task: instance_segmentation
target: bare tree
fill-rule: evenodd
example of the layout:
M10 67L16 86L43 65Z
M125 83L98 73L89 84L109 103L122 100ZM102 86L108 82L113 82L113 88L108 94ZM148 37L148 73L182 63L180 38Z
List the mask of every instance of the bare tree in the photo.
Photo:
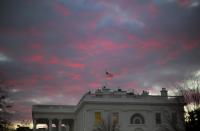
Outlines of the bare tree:
M187 129L187 125L190 125L188 129L191 130L192 125L193 123L195 127L195 125L196 121L200 122L200 119L194 118L195 120L195 122L191 122L193 121L193 116L200 116L197 112L199 112L200 108L200 75L194 74L196 75L191 76L190 78L178 83L174 83L172 84L175 88L176 86L176 91L174 91L174 95L175 94L178 96L182 96L182 99L177 99L177 104L180 103L185 103L184 110L185 118L181 118L181 119L185 119L186 127L186 131ZM170 117L166 117L168 122L175 131L183 130L181 128L180 130L178 123L174 122L172 116L168 116ZM179 105L176 106L175 105L173 110L177 112L177 111L179 112L181 110ZM198 125L197 123L196 125ZM181 100L183 101L180 101Z
M31 120L27 120L25 119L21 121L22 126L21 124L21 126L25 127L29 127L32 122Z
M3 77L1 73L0 74L0 129L3 131L3 130L7 130L8 126L9 124L10 126L10 121L9 121L11 116L10 109L12 107L11 104L9 97L9 88L10 86Z
M187 112L190 111L200 108L200 76L198 75L199 76L194 76L189 79L186 80L181 83L176 84L176 86L179 91L180 95L182 95L187 106L186 105L186 110Z
M119 131L119 126L118 122L115 121L111 122L109 118L108 120L103 120L99 123L95 124L95 126L93 130L94 131Z

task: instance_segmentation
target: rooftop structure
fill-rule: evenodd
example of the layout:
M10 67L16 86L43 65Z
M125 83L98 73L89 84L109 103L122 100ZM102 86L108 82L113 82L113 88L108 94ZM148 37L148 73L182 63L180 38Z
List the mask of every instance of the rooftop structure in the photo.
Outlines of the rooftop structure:
M103 131L103 128L109 128L113 131L152 131L164 131L162 130L170 131L174 131L175 126L180 129L184 130L183 115L183 108L184 104L183 100L181 96L168 96L167 90L163 87L161 91L161 95L149 95L149 92L143 91L140 95L133 92L135 91L125 91L119 88L116 90L112 90L104 86L100 89L98 89L94 92L89 91L83 96L77 105L33 105L32 111L34 130L38 130L36 126L39 122L47 125L47 128L44 130L55 131ZM178 122L174 125L172 125L172 118ZM113 119L116 119L115 123Z

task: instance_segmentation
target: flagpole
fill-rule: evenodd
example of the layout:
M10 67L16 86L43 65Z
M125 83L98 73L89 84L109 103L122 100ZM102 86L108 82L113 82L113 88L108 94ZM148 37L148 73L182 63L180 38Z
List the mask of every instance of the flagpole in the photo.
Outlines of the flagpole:
M107 82L107 77L106 76L104 77L105 81L105 85L104 85L106 88L108 83ZM105 69L105 74L107 71L107 69Z
M114 76L113 74L108 71L107 70L106 68L105 73L105 86L108 86L109 82L109 80L112 80Z

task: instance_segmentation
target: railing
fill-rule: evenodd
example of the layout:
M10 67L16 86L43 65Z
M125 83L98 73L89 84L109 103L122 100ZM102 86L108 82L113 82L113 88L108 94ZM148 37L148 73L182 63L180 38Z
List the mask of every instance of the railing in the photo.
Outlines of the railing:
M47 111L52 112L75 112L76 108L76 106L61 105L33 105L32 108L32 110L37 112L37 111L41 112L39 111L46 111L49 112Z
M157 103L177 103L184 104L183 97L181 96L170 96L152 95L145 95L129 94L125 93L121 94L117 93L118 94L112 93L88 93L83 96L85 97L82 97L78 105L83 102L86 101L93 102L97 101L96 102L100 101L99 102L103 101L107 102L111 101L116 102L136 102Z
M140 94L142 95L134 94L126 94L128 93L124 94L126 93L121 94L109 93L110 94L98 93L90 93L92 94L85 95L84 99L85 98L142 98L146 99L147 98L156 99L160 98L159 99L165 98L163 99L173 99L182 98L182 96L169 96L153 95L144 95Z

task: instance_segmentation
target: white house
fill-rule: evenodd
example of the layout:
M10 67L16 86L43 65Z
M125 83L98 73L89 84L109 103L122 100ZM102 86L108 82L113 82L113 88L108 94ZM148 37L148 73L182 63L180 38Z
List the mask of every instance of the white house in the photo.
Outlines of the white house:
M86 93L81 99L77 105L33 105L32 109L33 127L34 131L42 129L36 128L38 124L46 124L47 128L43 130L56 131L173 131L184 130L184 115L183 117L184 110L183 108L184 104L183 100L181 96L168 96L167 90L164 87L161 91L161 95L149 95L149 92L144 91L139 95L132 92L124 91L120 89L113 91L105 87L101 89L97 89L94 93L90 92Z

